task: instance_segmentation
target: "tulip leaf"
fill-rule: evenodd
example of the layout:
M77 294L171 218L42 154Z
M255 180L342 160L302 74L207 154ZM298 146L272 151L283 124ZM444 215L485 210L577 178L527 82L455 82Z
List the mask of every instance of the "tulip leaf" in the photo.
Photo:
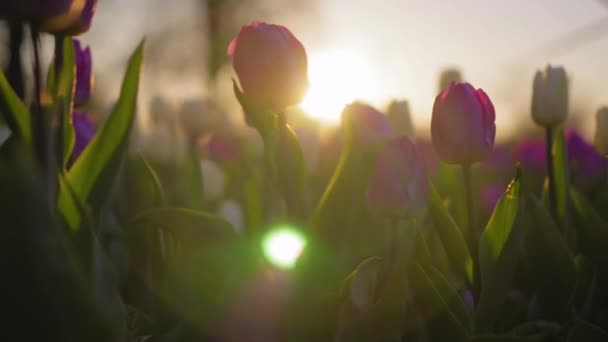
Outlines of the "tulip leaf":
M582 321L578 321L571 329L569 333L567 341L570 342L576 342L580 341L591 342L601 342L608 341L608 332L588 322Z
M200 210L204 208L204 202L203 175L201 171L201 162L197 148L193 146L189 146L184 159L179 168L179 181L177 186L180 190L181 195L179 205L190 208Z
M430 215L433 222L433 226L445 249L453 270L458 276L467 277L471 282L472 274L468 270L471 263L471 256L468 247L462 234L456 223L448 211L443 204L436 190L433 185L429 183L429 205Z
M479 245L479 254L481 285L481 292L476 313L476 328L478 332L490 332L496 319L502 304L512 284L520 255L520 244L523 234L523 230L520 216L524 207L524 200L520 193L521 183L521 171L519 166L515 177L497 204L493 213L481 237Z
M67 181L76 192L77 196L95 210L98 210L108 197L123 160L126 154L129 134L134 121L141 66L143 57L143 40L130 58L126 73L123 82L119 99L113 111L105 123L74 164L67 175ZM70 205L63 188L59 197L59 205L63 215L71 229L78 229L81 219L74 210L69 210Z
M524 240L524 252L526 256L526 264L529 268L531 280L537 291L537 296L543 311L548 315L557 315L553 319L567 318L572 301L576 282L576 268L573 257L559 231L558 227L540 200L529 195L526 202L527 206L526 217L526 230Z
M466 317L459 317L452 311L453 307L450 304L454 298L451 296L458 295L447 282L443 276L439 276L436 271L426 270L420 265L414 262L409 269L408 276L416 307L421 315L428 321L441 322L441 329L430 329L429 333L437 340L445 340L446 338L452 341L468 341L468 323ZM458 305L456 312L461 313L461 310Z
M76 69L75 52L71 37L65 37L63 43L63 61L56 89L57 93L54 95L56 108L61 112L58 113L62 123L60 140L62 145L62 151L63 165L69 161L75 142L75 132L72 123L72 115L75 86Z
M582 253L595 263L603 274L608 274L608 247L608 224L597 212L583 195L574 188L570 188L570 193L578 228L579 246Z
M295 217L299 219L304 219L305 214L304 209L304 200L306 197L306 168L300 143L294 131L286 123L284 127L278 127L283 132L278 132L279 136L279 144L275 145L276 149L274 153L278 171L279 183L291 217ZM281 139L286 140L281 143Z
M13 133L23 138L26 143L31 143L32 139L32 131L31 115L29 110L12 88L5 75L1 70L0 73L0 112L4 114L5 120Z
M436 289L446 304L449 310L465 329L470 334L473 330L473 321L471 312L465 303L463 299L454 286L452 286L445 276L434 267L430 266L425 271L433 283Z

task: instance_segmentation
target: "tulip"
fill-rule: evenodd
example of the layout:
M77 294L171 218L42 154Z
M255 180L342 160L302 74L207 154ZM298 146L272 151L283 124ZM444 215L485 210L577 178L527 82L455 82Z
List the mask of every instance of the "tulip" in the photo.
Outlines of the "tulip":
M42 22L42 31L54 34L68 35L73 36L87 32L91 25L97 6L97 0L73 0L70 10L68 12L48 18Z
M494 144L496 130L495 123L495 111L492 103L484 91L480 89L476 90L473 86L467 83L457 83L453 82L448 89L437 96L433 109L431 127L431 133L434 146L439 157L444 161L451 164L468 164L485 159L490 153Z
M593 184L597 181L600 180L605 173L606 167L606 159L596 151L594 147L588 143L575 131L568 131L566 134L566 142L569 165L574 174L573 180L578 184L585 187Z
M485 215L490 216L493 212L497 203L506 190L505 186L501 184L491 184L483 187L480 194L482 204L482 208Z
M603 155L608 155L608 107L603 107L598 110L596 117L595 145L596 149Z
M565 70L561 67L553 67L549 65L544 72L537 71L534 80L531 112L534 120L538 125L546 127L554 127L560 124L566 119L568 111L568 80Z
M405 136L400 136L390 141L379 154L374 172L370 180L366 197L368 205L373 211L395 217L413 215L419 213L426 205L428 194L428 185L426 173L424 167L424 161L416 146Z
M361 148L365 151L374 151L380 148L394 136L394 132L387 117L383 114L369 105L359 102L355 102L345 107L342 114L343 128L347 133L347 137L351 138L353 144L357 145L357 148Z
M91 52L89 46L83 49L78 39L73 40L76 64L76 81L74 99L75 106L81 106L87 103L91 97L91 91L94 79L92 69L92 61Z
M305 94L308 84L306 51L298 39L286 27L254 21L250 24L242 27L237 37L233 39L228 48L228 54L232 59L232 63L244 95L257 107L272 111L279 112L292 105L299 103Z
M80 155L88 145L93 138L96 132L94 125L90 117L87 113L81 112L75 110L72 115L72 120L75 133L75 143L69 165L72 165L73 163Z
M514 150L513 157L516 162L521 162L522 166L531 168L537 171L544 171L546 166L546 162L545 145L543 141L539 139L529 139L520 141Z
M387 110L387 115L397 135L405 135L411 138L415 137L414 136L414 127L412 122L410 110L409 105L407 101L402 100L400 101L392 101L389 106Z

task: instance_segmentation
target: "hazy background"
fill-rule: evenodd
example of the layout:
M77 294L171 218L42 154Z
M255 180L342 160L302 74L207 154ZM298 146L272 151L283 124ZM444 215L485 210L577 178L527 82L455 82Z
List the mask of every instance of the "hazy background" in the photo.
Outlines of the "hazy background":
M365 74L364 85L356 95L382 108L391 98L403 98L410 101L416 124L424 134L429 121L440 69L456 66L461 69L466 80L487 91L497 107L498 139L504 139L530 123L528 111L534 71L549 63L565 66L571 78L571 108L573 112L569 125L581 128L584 135L591 138L593 127L593 114L599 105L608 104L608 3L596 0L520 0L502 1L468 0L417 1L413 0L319 0L213 1L193 0L101 0L92 30L81 38L93 48L97 81L96 100L101 107L110 105L117 95L120 78L128 55L144 35L148 42L142 94L140 100L141 119L144 125L150 99L159 94L175 104L188 98L212 96L231 115L238 119L240 112L234 104L230 90L230 67L219 68L217 74L209 72L210 66L218 65L218 56L225 54L225 42L237 33L240 26L258 19L285 25L303 42L311 59L321 54L346 51L361 62L357 65L366 70L352 70L352 75ZM209 8L220 8L219 22L223 32L210 43L210 21Z

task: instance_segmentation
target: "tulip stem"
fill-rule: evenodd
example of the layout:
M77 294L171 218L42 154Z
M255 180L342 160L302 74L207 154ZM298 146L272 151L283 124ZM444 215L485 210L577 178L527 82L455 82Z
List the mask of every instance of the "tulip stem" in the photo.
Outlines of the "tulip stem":
M553 128L548 126L546 129L546 156L547 168L548 184L549 198L550 212L553 218L557 220L557 204L555 188L555 176L553 158L553 141L554 133Z
M478 257L477 258L478 240L479 235L478 232L475 217L475 205L473 197L473 193L471 171L471 164L467 163L462 165L463 177L466 199L468 232L469 238L469 246L473 263L473 286L472 293L476 303L478 299L480 290L480 279Z

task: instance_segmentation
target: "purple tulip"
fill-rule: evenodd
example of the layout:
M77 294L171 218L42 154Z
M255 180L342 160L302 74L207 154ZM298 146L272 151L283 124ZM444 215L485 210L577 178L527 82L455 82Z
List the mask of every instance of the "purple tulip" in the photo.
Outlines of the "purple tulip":
M606 161L604 157L597 152L595 148L591 144L586 142L576 131L568 131L566 134L566 141L568 152L568 156L569 164L574 176L573 179L578 183L582 185L590 185L602 177L606 171Z
M495 145L489 157L484 161L480 165L485 172L497 173L504 174L505 172L510 173L514 165L511 154L509 150L506 146L502 145Z
M355 102L345 107L342 114L342 124L347 136L353 137L355 145L364 148L369 151L377 150L378 147L382 147L389 140L394 137L394 132L388 118L382 113L370 106L361 102Z
M307 63L307 56L304 47L298 39L285 27L255 21L242 27L237 37L233 39L228 48L228 54L232 59L232 63L243 92L257 106L279 112L289 106L299 103L305 94L308 86Z
M535 170L541 172L546 168L546 156L545 145L544 141L537 139L527 139L521 141L514 150L513 157L514 160L520 162L522 166L530 168Z
M15 0L2 0L0 3L0 18L27 20L39 20L67 13L70 9L74 0Z
M490 99L483 90L474 88L471 84L452 82L449 88L438 95L434 103L431 124L431 133L434 147L439 157L448 164L464 164L476 162L486 159L490 153L494 144L496 130L495 121L495 112L494 107Z
M88 145L93 138L96 132L94 125L89 115L83 112L79 112L75 110L72 117L74 130L75 130L75 143L70 160L69 165L70 167L80 155L83 151Z
M428 194L428 183L424 165L424 161L416 146L405 136L400 136L390 141L379 154L374 172L370 180L366 197L368 205L373 211L392 216L405 216L419 213L426 205Z
M73 1L72 5L67 12L54 16L48 18L42 22L42 31L54 34L60 34L74 36L87 32L90 28L96 9L98 0L83 0L81 1Z
M83 105L89 101L91 97L91 90L93 85L92 58L89 46L83 49L78 39L73 39L76 64L76 81L74 99L74 104L78 107Z

